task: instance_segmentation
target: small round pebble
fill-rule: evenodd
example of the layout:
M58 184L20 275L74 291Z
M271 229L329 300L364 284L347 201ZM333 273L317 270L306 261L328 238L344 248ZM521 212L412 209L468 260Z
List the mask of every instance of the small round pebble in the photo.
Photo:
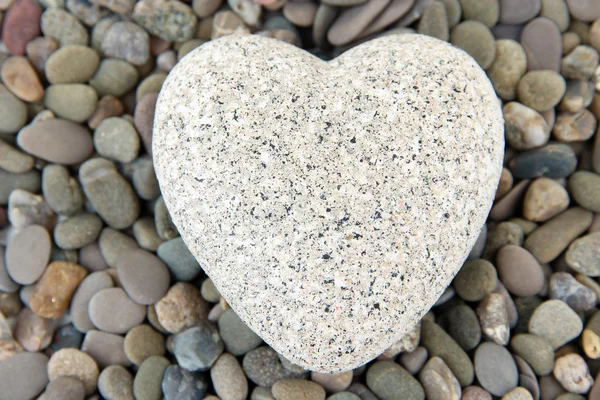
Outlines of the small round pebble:
M14 332L14 337L25 350L31 352L41 351L49 346L53 338L54 328L52 320L37 316L31 309L27 308L22 309L17 318L16 326Z
M461 400L492 400L491 394L482 388L478 386L469 386L462 391L462 395Z
M16 282L23 285L28 285L37 281L41 276L50 259L50 253L52 244L50 236L48 232L44 227L37 225L31 225L21 229L11 236L5 254L5 259L6 269L11 278Z
M539 263L532 254L525 249L521 247L513 245L509 245L501 248L497 255L497 270L501 281L512 294L519 296L530 296L538 294L542 289L544 282L544 276L543 271Z
M58 214L63 215L71 215L82 209L84 204L84 196L80 186L76 179L70 175L69 169L61 165L50 164L44 167L42 175L42 191L45 200L52 210Z
M539 222L543 222L548 220L566 210L570 202L569 195L565 188L554 180L546 178L538 178L530 185L526 193L523 203L523 216L530 221Z
M122 366L118 365L110 365L101 372L98 381L98 390L103 397L107 400L134 400L133 391L133 378L129 371Z
M495 396L502 396L517 386L518 380L518 371L514 360L510 353L503 347L493 343L487 342L482 344L476 349L474 360L475 368L475 372L482 387Z
M107 288L98 292L90 299L89 306L89 316L91 321L97 328L106 332L120 334L128 332L133 327L138 325L145 319L146 313L146 308L142 305L136 303L128 297L125 291L120 288Z
M181 332L175 335L173 341L173 351L179 365L189 371L205 371L211 368L224 350L224 345L217 329L210 323L206 321L201 321L196 325Z
M15 96L24 101L29 102L34 102L42 99L45 91L35 69L27 58L20 56L13 56L2 63L0 70L0 75L4 84Z
M529 107L539 112L544 112L550 110L558 104L566 92L566 82L564 78L555 72L550 70L544 70L542 71L531 71L524 75L520 81L518 87L518 97L520 102Z
M95 359L99 366L103 368L113 364L127 366L131 365L124 352L124 339L122 336L95 330L89 330L86 334L80 349L85 352Z
M176 365L171 365L166 370L162 382L162 389L165 400L202 400L207 392L208 386L206 375L202 373L188 371Z
M150 217L143 217L134 223L133 227L133 233L135 238L137 242L140 247L146 250L152 251L156 251L160 245L164 241L158 236L154 219Z
M352 371L348 371L339 373L322 373L313 371L311 374L311 380L319 384L329 393L335 393L340 392L347 389L352 382L353 375Z
M447 320L447 331L462 349L467 350L472 350L478 345L481 339L481 327L477 316L474 310L470 307L464 304L460 304L450 309L446 314Z
M100 61L100 57L96 51L85 46L77 45L73 45L60 48L49 57L45 64L45 73L48 80L51 84L82 83L89 81L96 71ZM77 63L72 61L77 59Z
M437 357L432 357L419 373L419 379L425 390L427 399L445 399L454 398L458 399L461 395L461 388L459 383L454 376L452 372L441 358Z
M455 46L459 47L465 51L478 62L482 69L488 69L492 64L495 58L496 52L496 48L494 36L488 27L479 21L469 20L461 23L452 29L450 37L450 42Z
M257 347L262 343L262 339L251 330L237 315L232 309L227 309L221 316L218 321L219 330L228 352L236 356L240 356Z
M102 51L107 56L122 59L134 65L140 66L148 62L150 55L150 37L146 31L138 25L132 22L126 21L120 21L111 25L106 32L102 40L101 45Z
M165 240L169 240L174 238L179 235L177 229L173 223L166 207L164 200L161 195L157 200L155 204L154 212L156 229L158 234L161 239Z
M75 378L68 376L61 376L48 384L43 395L43 400L83 400L85 397L85 388L82 382Z
M99 235L103 225L101 220L96 214L88 213L81 213L63 220L57 224L54 233L54 238L55 242L60 248L65 250L78 249L95 241Z
M0 386L2 389L2 396L8 399L26 399L35 398L45 388L48 381L47 364L48 366L48 357L41 353L34 353L24 352L15 355L0 363Z
M137 69L132 65L123 60L107 58L102 60L94 76L90 79L89 84L94 87L100 96L111 95L119 97L125 94L135 86L138 80L139 75Z
M117 259L116 266L120 282L130 298L139 304L147 305L156 303L163 297L169 288L170 277L167 267L155 256L151 253L140 249L130 249L123 252Z
M520 80L527 70L527 61L525 52L520 44L514 40L506 39L496 41L496 51L495 57L487 72L490 79L493 84L498 96L507 101L514 100L517 95L517 87Z
M587 171L577 171L569 178L568 185L569 192L574 200L580 205L585 208L595 212L600 212L600 175Z
M248 392L248 383L243 371L237 359L232 355L228 353L223 353L215 363L210 371L213 386L220 399L225 400L243 400L247 398ZM325 396L324 390L321 388L323 395L322 397L312 397L311 388L301 387L307 398L320 398L323 400ZM273 387L273 395L278 400L293 399L293 397L284 397L278 396L276 387L277 383ZM320 387L313 382L313 385Z
M99 372L98 366L95 360L85 353L77 349L70 348L66 348L60 350L53 354L48 363L48 375L50 382L58 378L64 376L70 376L79 379L84 385L86 394L91 394L96 391Z
M590 46L584 45L579 45L562 59L561 70L561 74L567 79L591 79L595 71L599 64L600 58L598 51Z
M543 147L531 150L521 153L510 161L509 167L514 177L522 179L529 179L538 177L561 178L565 178L573 173L577 165L577 157L573 149L566 144L550 143Z
M550 135L550 128L542 116L536 111L518 102L511 102L503 106L503 110L505 121L505 130L506 140L511 147L517 150L525 150L543 146L548 142Z
M89 40L89 35L86 28L81 24L75 16L63 9L57 8L49 8L42 14L41 21L41 29L45 36L50 37L57 40L61 46L74 45L87 45Z
M263 387L271 387L277 380L284 379L303 378L307 375L304 369L293 368L289 368L292 364L280 356L269 346L262 346L254 350L249 351L243 358L243 369L247 377L256 384Z
M191 254L186 245L181 237L178 237L165 242L160 245L157 250L157 255L167 266L172 275L176 281L190 281L200 274L202 270L195 257Z
M190 39L196 30L197 18L189 6L182 2L160 1L151 2L147 0L143 0L138 2L135 7L132 16L137 23L150 33L159 37L167 41L173 41L182 42Z
M595 232L581 237L574 241L569 247L566 253L565 258L566 263L574 270L587 276L595 277L600 276L600 256L597 251L600 246L600 232Z
M467 20L474 20L479 21L491 28L498 22L500 14L500 6L498 0L460 0L463 13L463 18Z
M0 133L11 134L18 132L27 122L27 108L25 104L2 85L0 85Z
M525 360L531 367L537 375L542 376L547 375L552 371L554 364L554 351L551 344L542 337L531 334L524 333L514 336L511 340L510 345L513 352L517 355Z
M112 117L103 120L95 130L93 138L94 146L99 155L109 159L124 163L132 162L137 157L140 147L140 139L132 123L124 118Z
M572 353L563 356L556 359L554 366L553 373L554 377L559 381L564 388L570 392L584 394L588 392L594 382L593 378L590 374L588 366L583 358L577 354Z
M377 361L368 368L366 376L366 381L368 388L372 390L377 397L383 400L401 399L414 400L425 400L425 394L424 390L420 383L409 373L398 364L388 361ZM283 381L278 381L273 387L273 391L278 383Z
M529 332L544 338L556 349L572 340L580 335L583 329L583 325L581 320L577 314L564 302L560 300L547 300L541 304L534 311L529 321Z
M544 70L550 70L558 73L560 70L560 65L562 54L562 40L560 31L557 25L551 20L547 18L541 17L532 20L525 26L521 34L520 40L527 56L527 65L529 71Z
M582 313L592 310L597 305L597 295L593 290L583 285L576 280L573 275L567 272L557 272L552 274L549 283L549 298L562 300L570 306L575 312Z
M156 303L155 307L159 321L164 328L172 333L177 333L207 318L209 309L209 306L201 296L199 290L191 284L180 282L172 286L161 300Z
M476 260L470 260L466 262L456 276L453 284L458 295L465 300L470 301L477 301L481 300L487 295L493 291L496 286L497 280L497 275L496 270L491 262L481 259Z
M134 365L141 365L148 357L155 356L163 356L166 350L165 345L165 340L162 334L156 331L148 325L143 324L135 327L130 330L125 337L124 346L124 350L127 357Z
M133 392L136 399L153 400L161 400L162 396L161 381L162 383L163 376L170 363L166 358L158 356L153 356L146 359L139 368L135 376L133 383Z

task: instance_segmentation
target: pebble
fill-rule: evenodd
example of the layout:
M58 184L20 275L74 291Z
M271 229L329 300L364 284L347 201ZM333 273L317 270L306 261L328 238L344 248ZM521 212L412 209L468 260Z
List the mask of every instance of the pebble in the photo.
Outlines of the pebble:
M93 115L88 119L88 126L92 129L96 129L101 123L103 121L108 118L121 116L124 112L124 108L123 105L119 99L111 95L106 95L100 99L97 105L97 108Z
M569 11L565 0L542 0L542 7L540 12L540 16L545 17L555 22L561 32L565 32L568 28L570 19Z
M539 222L544 222L559 214L567 209L570 201L568 192L558 183L554 180L546 178L538 178L530 185L526 193L523 204L523 216L530 221Z
M89 84L94 87L100 96L110 95L120 97L135 87L139 77L137 69L126 61L112 58L107 58L102 60L94 76L90 79Z
M421 337L421 345L426 348L430 356L436 356L442 358L451 370L462 386L470 385L473 380L474 373L471 361L467 355L457 343L440 326L433 322L422 320Z
M27 122L27 106L19 99L8 90L5 86L0 84L0 133L7 134L13 134L19 131Z
M195 325L186 329L179 333L175 334L173 341L173 352L179 365L189 371L206 371L211 368L224 350L224 345L219 333L214 325L206 321L200 321Z
M132 179L133 186L136 192L141 199L148 200L154 200L160 196L160 190L154 169L152 160L149 155L144 154L135 160L134 162L122 167L123 170L127 170L128 178Z
M461 396L461 387L459 383L443 360L438 357L432 357L425 365L419 374L419 379L424 388L427 398L432 400L455 399L459 399Z
M328 393L334 393L341 392L345 390L349 387L352 382L353 376L353 371L349 371L338 373L323 373L312 371L310 379L315 382L322 386Z
M373 0L366 3L354 6L341 12L340 16L336 19L328 31L327 36L328 41L335 46L340 46L348 44L358 37L365 28L390 4L390 0Z
M34 398L44 390L48 381L47 367L48 361L48 357L41 353L31 353L26 352L13 355L7 360L0 362L0 387L2 387L2 395L9 399L27 399Z
M532 395L528 390L523 387L516 387L502 397L502 400L534 400Z
M203 18L210 17L219 9L222 4L223 0L192 0L192 7L194 12L198 17Z
M576 47L581 44L581 39L577 33L573 32L564 32L562 36L563 48L563 55L565 55L569 53Z
M301 27L308 27L312 26L314 21L318 6L314 3L307 2L303 3L291 2L286 4L283 8L283 14L285 18L295 25ZM238 4L244 4L246 3L238 2ZM249 25L255 25L254 23Z
M240 356L257 347L262 343L262 339L251 330L237 315L232 309L227 309L221 316L218 321L219 330L228 352L236 356Z
M600 51L600 24L597 20L591 25L589 35L589 41L590 45L598 51Z
M182 2L175 0L171 1L157 0L152 1L148 0L141 0L135 6L132 16L135 22L136 22L150 33L164 40L182 42L191 39L196 30L197 18L193 12L192 8Z
M93 139L95 148L99 155L112 160L124 163L132 162L136 158L140 148L140 139L133 125L127 119L116 117L111 117L103 120L95 129Z
M162 243L158 248L157 254L160 259L166 264L175 280L178 281L190 281L196 277L202 270L200 266L185 244L182 238L179 237Z
M43 13L41 17L41 30L45 36L52 38L58 41L61 47L72 45L80 45L87 46L89 39L89 35L87 30L79 21L75 16L65 10L58 8L47 8Z
M547 375L552 372L554 364L554 351L552 345L542 337L526 333L522 333L512 337L510 344L512 351L517 355L525 360L533 369L537 375L542 376Z
M130 330L125 337L124 344L124 350L127 357L134 365L140 365L148 358L152 356L163 356L166 350L165 345L165 340L162 334L156 331L148 325L143 324L135 327Z
M95 330L91 330L86 333L85 338L81 346L81 350L85 352L95 359L101 369L111 365L118 365L129 366L131 363L126 356L124 350L124 338L121 336Z
M27 58L20 56L12 56L2 63L0 71L0 76L5 86L19 99L28 102L34 102L38 101L44 97L44 88L35 70Z
M56 223L56 216L46 203L43 197L21 189L16 189L11 192L8 201L8 210L7 215L12 227L19 229L32 225L40 225L50 230L53 229Z
M70 311L74 326L81 332L87 332L95 328L90 319L88 310L90 299L101 290L114 287L111 277L105 272L99 271L90 274L83 280L77 289L72 299Z
M550 135L550 128L542 116L536 111L518 102L511 102L503 106L503 112L505 120L505 134L506 140L511 147L517 150L527 150L542 146L548 143Z
M37 225L30 225L19 230L12 235L6 248L5 257L5 261L6 269L12 280L23 285L28 285L37 281L41 276L49 261L52 243L49 233L44 227Z
M576 313L582 313L593 309L596 305L598 299L594 291L579 283L570 273L564 272L557 272L552 275L549 284L549 298L562 300L570 306Z
M306 374L303 369L299 370L295 369L293 370L286 368L287 364L283 364L285 359L281 357L271 348L267 346L262 346L246 353L243 359L243 369L247 377L254 383L262 387L271 387L277 381L281 379L300 379L304 378Z
M500 0L500 13L499 22L505 24L521 24L526 22L537 16L541 10L542 4L541 0L529 0L525 1L513 0Z
M48 265L40 279L37 283L34 290L29 303L30 308L39 316L47 318L57 318L61 317L68 307L71 299L76 289L87 274L87 271L82 267L74 263L65 261L54 261Z
M98 381L98 390L103 397L108 400L134 400L133 391L133 377L122 365L110 365L100 373Z
M425 400L425 394L424 390L420 383L409 373L399 365L390 361L377 361L368 368L366 376L366 381L368 388L372 390L375 395L382 400L400 399L413 400ZM275 395L275 387L283 380L275 383L272 390ZM323 391L323 400L325 394Z
M540 305L534 312L529 321L529 332L544 338L556 349L572 340L580 335L583 329L583 326L580 318L566 303L560 300L547 300Z
M593 0L567 0L569 10L573 17L578 19L582 21L592 21L600 18L600 11L597 2Z
M559 73L562 55L562 39L561 32L555 22L545 17L539 17L529 22L522 31L520 41L527 56L527 66L529 71L548 70Z
M156 229L158 234L161 239L165 240L169 240L179 236L177 229L173 223L165 204L163 197L162 196L157 199L155 205L154 212Z
M19 290L21 286L18 283L14 282L6 270L5 259L5 254L4 247L0 246L0 291L5 293L0 293L0 296L10 293L14 293ZM5 311L0 308L0 313Z
M436 1L430 2L423 12L417 28L418 33L430 36L444 41L448 41L450 36L448 24L448 20L444 3Z
M566 92L566 83L563 77L551 70L545 70L541 71L532 71L525 74L518 84L518 97L521 103L539 112L544 112L550 110L558 104Z
M525 249L521 247L513 245L509 245L501 248L497 255L497 262L496 267L501 281L511 293L517 296L532 296L538 294L542 289L544 282L544 276L543 271L539 263L533 255Z
M393 358L402 352L407 351L412 351L416 349L419 344L421 323L417 323L414 327L406 332L398 341L393 344L380 355L378 359L387 360Z
M34 158L27 154L20 151L6 142L0 139L0 168L10 172L18 174L26 172L32 169L35 162Z
M463 304L459 304L449 309L445 315L447 324L446 329L449 334L457 343L461 348L467 351L475 348L479 343L481 339L481 330L478 318L472 308Z
M497 40L495 46L496 46L495 57L493 61L487 70L488 76L492 82L499 97L506 101L514 100L517 96L517 89L519 81L526 72L527 68L527 61L526 54L522 46L517 41L506 39L501 40ZM519 103L510 103L514 105Z
M157 67L166 72L170 72L176 64L178 60L175 51L171 50L167 50L159 55L156 60ZM212 30L212 24L211 27Z
M596 359L600 358L600 314L596 311L588 320L582 335L582 346L587 357L592 359Z
M565 260L569 267L578 272L587 276L595 277L600 276L600 258L596 250L600 245L600 232L595 232L581 237L572 242L567 251L565 256Z
M62 376L48 384L42 398L45 400L83 400L85 397L85 388L82 382L75 378L67 376Z
M158 248L164 241L157 235L154 219L150 217L143 217L134 223L133 228L133 233L136 240L139 246L143 249L155 252Z
M14 333L14 337L25 350L31 352L36 352L47 348L50 344L53 338L54 328L52 320L41 317L36 314L28 308L23 308L18 316Z
M492 397L489 392L478 386L469 386L463 389L462 394L461 400L492 400Z
M32 0L18 0L11 5L4 16L2 27L2 36L3 42L7 49L13 54L20 55L24 55L26 51L26 45L35 38L40 35L41 31L40 26L40 18L42 14L42 9L36 1Z
M401 26L411 25L422 13L430 1L400 0L392 0L382 13L376 17L364 31L360 35L360 37L365 37L373 33L378 32L396 22ZM326 0L321 3L332 6L344 1L348 2L351 0ZM360 4L365 3L362 1L353 1L353 3ZM448 4L446 4L447 12L454 11L449 9ZM318 24L315 20L315 26Z
M132 22L126 21L120 21L111 25L106 32L101 43L101 49L106 56L115 58L122 59L134 65L141 66L148 62L150 55L150 37L147 32L138 25Z
M588 392L593 385L594 381L589 371L588 366L585 361L580 355L571 353L563 356L556 359L553 372L554 376L567 391L574 393L579 393L584 394Z
M102 228L102 221L96 214L86 213L84 212L67 218L58 223L54 231L54 239L57 245L62 249L68 250L81 248L95 241L98 237Z
M133 383L133 391L135 399L154 400L162 400L162 393L161 384L164 374L170 363L166 358L158 356L153 356L146 359L139 368L135 376Z
M540 391L538 379L535 373L528 363L520 357L515 355L514 357L519 371L519 385L530 393L526 393L534 399L539 399L540 395Z
M28 125L21 130L17 137L17 142L20 147L30 154L52 163L67 165L77 164L85 160L93 151L93 144L91 135L85 128L80 125L70 121L56 118L41 121ZM69 143L68 147L63 145L63 143Z
M177 333L201 321L206 319L208 315L209 307L200 294L199 289L188 283L178 282L170 288L162 299L155 304L158 320L165 329L172 333Z
M84 202L84 196L80 186L76 179L70 176L69 170L65 166L52 164L44 167L42 175L42 190L45 200L51 209L58 214L68 216L74 214L83 208Z
M48 377L51 382L61 377L66 376L74 377L82 382L85 388L85 393L89 395L96 391L99 372L98 366L92 357L80 350L71 348L66 348L60 350L53 354L48 363Z
M26 53L29 60L39 75L44 75L45 65L50 56L59 49L59 43L55 40L51 38L42 36L34 39L27 44L26 49Z
M553 129L553 134L560 142L568 142L585 141L592 137L596 130L597 122L593 114L586 109L575 114L569 113L561 113L557 116L555 125Z
M231 8L247 25L251 26L255 26L259 25L260 21L261 13L261 5L253 1L247 0L228 0L228 4ZM286 14L285 7L284 8L283 13ZM290 22L294 23L295 22L290 19Z
M509 167L514 177L521 179L529 179L538 177L561 178L566 178L574 172L577 165L577 156L571 147L564 144L550 143L540 148L531 150L521 153L510 161Z
M120 175L111 161L101 158L96 158L87 161L80 166L79 173L79 179L82 184L85 193L89 201L100 216L109 226L115 229L122 229L131 226L135 221L139 215L140 209L139 201L130 184Z
M90 299L89 306L89 316L94 326L103 331L111 333L120 334L128 332L133 327L138 325L145 319L146 313L146 308L136 303L128 297L125 291L120 288L107 288L98 292Z
M494 396L502 396L517 386L518 382L518 374L517 367L513 358L506 348L490 342L484 342L476 349L474 360L476 376L481 386Z
M413 375L417 374L422 368L428 358L428 354L427 350L423 347L419 347L411 352L406 352L401 354L398 360L401 365L409 372Z
M243 400L247 398L248 392L248 383L240 364L234 356L228 353L223 353L212 367L210 373L214 389L221 400ZM323 399L325 398L324 390L313 382L311 386L304 384L300 387L295 387L296 395L297 397L300 390L306 398ZM286 380L280 380L274 384L272 389L274 397L278 400L291 399L295 397L280 396L280 390L288 391L293 388L282 387L281 383ZM314 396L316 393L312 385L317 386L322 391L323 395Z
M490 28L494 26L498 22L500 13L498 0L486 0L482 1L472 0L460 0L463 14L463 19L468 20L473 20L481 22Z
M498 293L491 293L483 300L480 303L476 310L476 312L480 322L481 330L485 338L495 343L503 346L507 344L510 338L510 327L504 297Z
M590 46L584 45L579 45L562 59L561 68L561 74L568 79L591 79L599 63L600 57L597 50L596 50Z
M486 70L491 66L495 58L496 50L495 40L493 35L489 28L481 22L469 20L461 23L453 28L450 37L450 42L465 51L478 62L482 69Z
M138 248L134 239L120 231L110 228L104 228L101 234L98 242L100 251L101 251L103 258L110 267L115 268L117 267L117 260L124 252Z
M583 207L591 211L600 212L600 175L587 171L577 171L569 178L568 185L569 192L574 200Z
M151 253L141 249L130 249L122 252L117 259L116 266L120 282L130 298L139 304L148 305L153 304L160 300L165 294L169 288L170 279L168 269L162 261Z
M44 69L46 77L51 84L85 83L90 80L96 71L98 67L100 60L98 53L94 50L82 45L69 45L61 48L51 54L45 63ZM72 60L77 60L76 64Z
M134 117L134 124L140 136L147 154L152 155L152 132L154 117L155 107L158 95L157 93L148 93L140 99L135 108Z
M79 123L84 122L95 112L97 103L97 93L91 86L83 84L73 83L71 84L57 84L51 85L46 89L46 93L44 99L44 105L49 109L55 113L58 117Z
M182 400L186 399L193 400L202 400L204 397L208 389L208 381L205 374L197 372L190 372L176 365L171 365L166 370L162 382L162 390L165 400Z
M496 286L497 280L497 275L496 270L490 262L482 259L466 261L456 276L453 283L455 289L458 295L465 300L470 301L477 301L481 300L486 296L493 291Z
M162 86L167 76L164 72L157 72L150 75L141 82L138 86L136 90L136 101L139 101L145 95L149 93L159 93ZM179 54L187 53L205 42L205 40L197 39L185 42L179 49ZM178 57L181 58L182 56Z
M218 11L214 16L211 33L211 39L214 40L221 37L236 33L241 34L245 34L250 33L249 29L245 25L242 19L236 15L233 11L229 10Z
M581 80L567 81L566 93L558 107L570 113L580 113L586 108L590 106L593 100L594 92L595 88L593 82ZM594 116L591 112L590 115Z

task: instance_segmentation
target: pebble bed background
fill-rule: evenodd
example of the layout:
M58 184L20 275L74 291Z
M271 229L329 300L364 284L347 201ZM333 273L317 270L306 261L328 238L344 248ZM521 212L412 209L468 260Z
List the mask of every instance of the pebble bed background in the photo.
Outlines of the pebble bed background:
M2 27L0 105L0 400L156 399L289 400L463 399L550 400L600 399L600 312L598 308L600 265L600 93L600 0L321 0L227 0L193 0L191 4L175 0L35 0L0 0ZM298 45L327 60L376 35L415 31L449 41L471 54L487 72L503 102L507 141L505 167L490 218L469 258L450 287L418 326L369 365L333 376L304 370L283 359L242 323L224 301L179 238L160 195L150 155L152 122L157 94L168 72L183 55L205 42L237 31L265 35Z

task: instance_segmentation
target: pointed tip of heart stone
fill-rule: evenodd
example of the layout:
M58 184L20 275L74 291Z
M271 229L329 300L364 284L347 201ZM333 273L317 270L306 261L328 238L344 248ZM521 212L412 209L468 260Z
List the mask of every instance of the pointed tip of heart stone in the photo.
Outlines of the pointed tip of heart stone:
M504 144L502 116L498 99L483 70L465 53L444 42L418 35L389 36L357 46L328 64L299 49L271 39L251 35L226 37L203 45L186 56L169 74L157 103L153 147L156 171L167 207L187 246L243 321L276 350L295 363L314 371L333 372L352 369L374 358L399 339L427 312L454 277L476 240L491 207L501 171Z

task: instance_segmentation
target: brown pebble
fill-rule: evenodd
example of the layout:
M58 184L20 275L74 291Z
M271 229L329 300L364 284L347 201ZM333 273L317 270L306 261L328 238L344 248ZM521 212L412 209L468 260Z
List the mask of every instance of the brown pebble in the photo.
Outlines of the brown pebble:
M560 71L561 60L562 56L562 38L560 30L554 21L544 17L540 17L531 21L526 25L521 34L521 43L527 56L527 65L529 71L540 70L551 70L556 72Z
M117 97L110 95L108 95L101 98L98 103L96 110L92 116L88 120L88 125L91 129L95 129L99 126L101 122L108 118L113 117L117 117L121 116L124 112L124 107L121 101Z
M510 192L501 199L495 203L490 212L490 219L497 221L502 221L507 219L514 215L519 208L519 205L531 181L527 180L524 180L513 186Z
M462 395L461 400L492 400L491 394L482 388L478 386L469 386L462 390Z
M24 55L26 51L26 44L41 34L40 21L42 9L38 3L34 0L17 0L6 12L2 26L2 39L5 45L11 53L18 55Z
M595 132L596 132L597 122L593 114L587 110L583 110L575 114L567 112L560 113L556 118L555 125L552 132L555 138L562 142L568 142L585 141L592 137Z
M44 89L38 76L37 73L27 58L20 56L14 56L3 62L0 72L2 80L8 89L20 99L29 102L33 102L41 100L44 95Z
M135 108L134 117L134 124L140 136L145 149L148 154L152 155L152 132L155 107L158 95L157 93L148 93L140 99Z
M53 321L49 319L38 316L30 308L24 308L19 314L14 334L15 338L24 349L30 352L36 352L44 349L48 347L52 341L54 330Z
M98 364L86 353L74 348L64 348L53 354L48 363L48 376L51 382L63 376L70 376L79 379L84 385L86 394L93 394L96 390L99 373Z
M127 357L132 363L139 366L148 358L152 356L163 356L166 350L165 345L165 337L148 325L140 325L130 330L125 337L124 346L124 350Z
M89 313L90 319L95 326L99 329L106 332L118 334L126 333L132 328L140 324L145 319L146 311L146 307L138 304L129 298L123 289L119 288L108 288L100 291L91 298L89 305Z
M178 333L187 328L192 326L201 320L207 319L209 310L209 306L201 296L200 291L194 286L188 283L179 282L170 288L163 298L155 304L155 307L159 322L165 329L172 333Z
M569 195L565 188L554 180L547 178L538 178L530 185L526 193L523 204L523 215L527 220L537 222L544 222L566 210L570 202Z
M59 318L65 312L76 289L87 274L87 271L82 267L74 263L65 261L56 261L49 264L41 278L36 285L30 301L30 308L38 315L47 318Z
M59 43L55 39L48 37L38 37L27 43L26 49L27 57L40 75L44 73L46 62L50 57L59 47Z
M496 265L500 279L511 293L518 296L532 296L538 294L542 289L544 282L544 276L542 268L536 259L525 249L521 247L513 245L509 245L504 247L498 252Z

